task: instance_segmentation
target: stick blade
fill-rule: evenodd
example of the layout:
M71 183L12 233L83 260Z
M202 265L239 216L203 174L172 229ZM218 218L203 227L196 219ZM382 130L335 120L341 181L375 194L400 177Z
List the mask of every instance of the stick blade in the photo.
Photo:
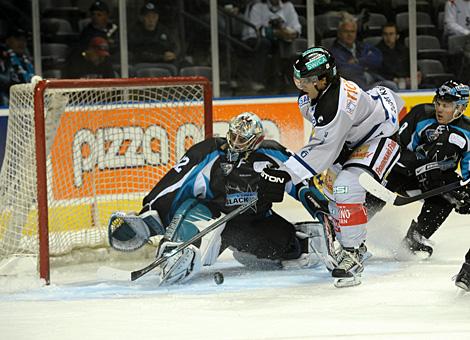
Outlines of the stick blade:
M383 200L388 203L395 204L396 195L390 191L374 179L374 177L366 172L362 172L359 177L359 182L362 187L370 193L375 196Z

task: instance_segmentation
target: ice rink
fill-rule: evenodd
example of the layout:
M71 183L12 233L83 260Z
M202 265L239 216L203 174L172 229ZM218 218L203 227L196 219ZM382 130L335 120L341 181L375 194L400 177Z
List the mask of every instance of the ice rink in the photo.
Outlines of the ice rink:
M52 285L43 288L33 279L4 277L0 278L0 340L46 339L51 340L78 339L82 340L103 339L123 340L172 339L431 339L470 339L470 295L455 287L452 278L462 266L464 256L470 245L470 217L453 214L432 238L435 243L434 254L429 260L406 259L396 260L394 254L412 218L418 214L420 203L403 207L388 207L370 222L368 245L373 257L367 261L362 284L356 287L338 289L333 286L331 277L324 267L300 270L278 271L249 271L233 260L229 252L224 253L216 265L204 269L200 276L187 284L165 288L156 288L154 275L149 274L132 283L99 279L96 274L96 265L72 263L52 270ZM276 207L277 211L292 221L307 220L308 216L292 201ZM147 265L150 259L113 265L133 270ZM225 276L225 283L217 286L211 277L219 269Z

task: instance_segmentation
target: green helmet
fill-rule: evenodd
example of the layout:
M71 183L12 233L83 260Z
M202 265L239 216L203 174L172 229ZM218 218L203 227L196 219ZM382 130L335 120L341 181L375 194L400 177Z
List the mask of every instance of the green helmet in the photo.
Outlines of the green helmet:
M295 62L293 66L294 72L294 76L296 79L309 78L313 78L312 81L317 81L325 76L329 84L337 74L337 70L334 58L329 51L322 47L312 47L303 52Z

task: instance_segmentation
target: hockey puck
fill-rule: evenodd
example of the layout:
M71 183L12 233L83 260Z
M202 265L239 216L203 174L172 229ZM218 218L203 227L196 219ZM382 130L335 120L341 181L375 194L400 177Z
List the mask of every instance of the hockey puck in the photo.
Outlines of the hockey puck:
M220 272L216 272L214 275L214 280L217 285L219 285L223 283L224 281L224 277L222 273Z

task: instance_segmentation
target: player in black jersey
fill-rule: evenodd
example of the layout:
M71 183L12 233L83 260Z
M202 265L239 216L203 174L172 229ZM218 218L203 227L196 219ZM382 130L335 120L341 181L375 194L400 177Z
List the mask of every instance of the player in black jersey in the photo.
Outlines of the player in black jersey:
M470 175L470 118L463 115L469 100L469 86L452 81L447 81L437 89L435 96L432 104L421 104L414 107L400 123L399 140L401 151L400 159L388 177L387 187L391 190L404 194L413 190L427 191L460 179L468 179ZM445 194L439 195L425 199L417 221L413 220L404 240L405 246L414 253L421 252L428 256L432 255L433 249L428 240L442 224L453 210L462 214L470 214L470 189L466 186ZM459 165L461 174L456 173Z
M296 230L295 226L272 210L272 203L282 201L285 191L297 199L297 190L286 171L276 169L290 157L291 153L274 140L265 140L263 128L260 120L255 114L247 112L239 115L230 122L226 138L209 138L191 147L173 168L161 179L144 199L142 209L136 218L120 213L112 215L110 222L110 243L116 250L131 251L141 247L154 235L163 235L156 256L161 256L182 242L186 241L198 233L201 225L199 221L209 221L222 213L226 214L254 199L258 199L255 207L236 217L202 238L201 244L191 245L179 254L172 257L161 267L160 276L168 283L186 280L195 274L202 265L210 265L214 263L221 252L228 247L236 249L237 259L245 262L249 256L241 256L248 253L253 258L269 260L278 264L282 261L295 260L306 266L318 261L318 257L303 252L301 245L305 246L305 242L296 237ZM122 223L123 218L138 223Z
M457 275L455 279L455 285L467 291L470 291L470 248L465 257L465 261L460 271Z

